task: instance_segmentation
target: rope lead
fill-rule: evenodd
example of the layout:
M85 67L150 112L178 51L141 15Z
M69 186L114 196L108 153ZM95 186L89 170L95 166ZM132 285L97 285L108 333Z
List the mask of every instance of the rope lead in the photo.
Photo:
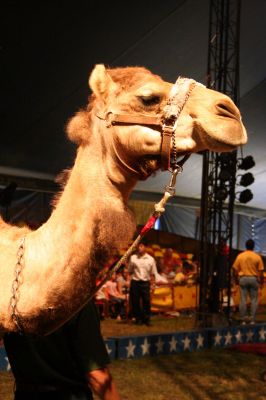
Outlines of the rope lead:
M120 268L123 263L125 263L130 256L136 249L138 245L144 236L152 229L154 225L157 220L165 210L165 205L169 198L173 197L175 193L175 187L177 175L182 172L183 169L182 166L176 165L175 169L171 170L171 176L169 184L165 187L165 191L163 197L159 202L154 205L154 211L143 228L141 230L138 236L124 254L119 260L107 273L101 282L97 285L95 289L91 295L89 300L93 298L96 293L106 282L111 276L115 272Z

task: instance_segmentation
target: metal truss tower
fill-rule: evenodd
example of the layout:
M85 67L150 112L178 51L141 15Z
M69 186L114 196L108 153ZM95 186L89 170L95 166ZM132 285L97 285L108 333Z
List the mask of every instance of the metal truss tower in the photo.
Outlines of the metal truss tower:
M210 315L221 312L223 299L223 290L227 290L229 300L231 291L230 282L230 273L233 226L233 214L235 195L237 156L236 152L230 153L215 153L207 151L203 153L203 169L200 226L201 251L200 256L200 282L198 315L202 326L210 324ZM207 87L223 92L232 98L237 105L239 104L239 47L240 13L241 0L210 0L209 39L207 75ZM227 307L227 315L229 321L229 307Z

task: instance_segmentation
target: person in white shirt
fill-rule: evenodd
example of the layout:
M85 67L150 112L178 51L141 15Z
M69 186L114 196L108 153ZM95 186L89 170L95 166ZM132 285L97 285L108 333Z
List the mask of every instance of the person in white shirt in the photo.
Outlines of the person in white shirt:
M152 256L147 253L146 248L146 242L141 241L138 245L136 254L132 255L129 260L128 267L129 273L131 274L130 295L131 302L132 308L132 315L135 320L138 325L144 324L150 327L150 315L151 311L150 292L151 280L152 278L156 279L158 273L155 260Z

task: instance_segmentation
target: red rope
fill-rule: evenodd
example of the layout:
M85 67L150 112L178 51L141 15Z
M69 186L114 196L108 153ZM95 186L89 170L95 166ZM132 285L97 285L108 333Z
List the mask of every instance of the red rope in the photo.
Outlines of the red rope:
M147 223L145 225L141 230L140 232L140 236L142 236L142 237L151 230L154 225L156 221L157 220L159 215L157 215L153 214L149 219Z

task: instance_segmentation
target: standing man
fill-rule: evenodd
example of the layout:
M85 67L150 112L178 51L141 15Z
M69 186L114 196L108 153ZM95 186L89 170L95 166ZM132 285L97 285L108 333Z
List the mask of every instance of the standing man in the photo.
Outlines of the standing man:
M130 257L128 266L128 270L131 275L130 292L130 296L132 308L132 315L136 320L136 324L144 324L150 327L150 314L151 310L150 295L151 278L158 275L155 259L150 255L146 251L146 242L142 241L138 244L136 255L135 253Z
M240 291L240 302L239 307L240 317L242 321L242 324L246 324L246 321L249 319L247 313L247 296L249 295L251 303L250 312L250 323L253 324L255 323L255 318L258 305L258 296L259 282L262 287L263 283L263 272L264 268L263 261L260 255L257 254L253 251L255 243L252 239L246 240L246 250L238 255L233 265L233 269L236 277L239 279Z
M14 400L89 400L93 399L93 393L97 394L101 400L121 400L107 365L110 361L100 330L100 324L98 312L94 303L90 302L68 322L56 331L46 336L28 336L17 333L7 333L4 338L4 344L15 380L15 395Z

